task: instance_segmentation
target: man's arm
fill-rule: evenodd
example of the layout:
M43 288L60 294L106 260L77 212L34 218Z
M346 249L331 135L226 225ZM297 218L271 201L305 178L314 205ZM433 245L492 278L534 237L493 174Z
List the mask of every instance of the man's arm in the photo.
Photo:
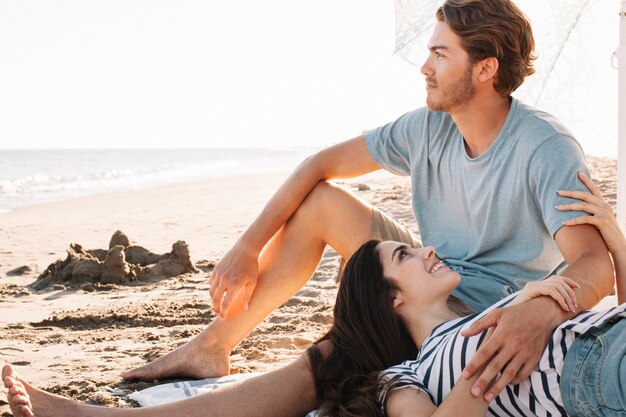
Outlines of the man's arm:
M215 310L223 316L227 314L231 302L235 297L246 309L256 285L258 270L258 258L262 249L271 238L287 221L317 184L321 181L340 178L351 178L380 169L368 152L365 142L365 136L361 135L355 138L327 148L304 160L287 179L270 200L257 218L242 235L215 268L210 279L212 297ZM227 291L230 295L222 305L223 296Z
M485 392L485 386L501 373L500 377L485 395L485 400L490 401L502 391L506 385L519 383L527 378L540 359L554 329L564 321L574 316L582 310L593 307L605 296L609 294L613 287L613 269L607 249L598 230L589 224L572 227L562 227L556 232L555 239L569 267L561 274L575 280L581 287L575 289L578 304L573 312L565 312L550 297L539 297L522 304L494 310L472 325L463 335L468 336L477 334L486 329L494 326L492 337L481 346L478 352L464 370L464 377L469 378L483 365L488 364L472 388L472 394L478 396Z
M559 211L569 211L574 210L587 212L587 215L565 221L565 225L569 227L578 225L587 224L595 226L600 231L614 262L618 305L626 302L626 239L619 226L612 206L605 201L601 189L595 184L583 172L579 172L578 177L590 192L570 190L559 191L559 195L577 200L576 202L557 206Z
M614 271L607 247L601 235L596 227L591 225L577 225L579 226L564 227L560 228L555 235L555 239L564 258L569 265L561 275L571 278L579 284L580 288L575 290L578 303L578 308L574 314L569 314L563 321L572 317L583 310L592 308L611 292L614 286Z

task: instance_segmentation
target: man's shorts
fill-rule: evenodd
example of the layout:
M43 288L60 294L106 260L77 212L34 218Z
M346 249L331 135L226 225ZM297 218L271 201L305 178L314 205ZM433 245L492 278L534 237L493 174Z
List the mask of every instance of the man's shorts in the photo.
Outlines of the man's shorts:
M389 240L401 242L408 244L414 247L422 247L421 241L412 234L406 227L401 225L387 215L376 208L372 207L372 218L369 239L385 240Z
M410 232L408 228L400 224L384 213L376 208L372 207L372 213L370 231L368 240L374 239L383 241L388 240L396 241L405 243L414 247L422 247L421 241ZM336 282L339 282L343 273L346 260L342 258L340 261L339 270L337 275Z

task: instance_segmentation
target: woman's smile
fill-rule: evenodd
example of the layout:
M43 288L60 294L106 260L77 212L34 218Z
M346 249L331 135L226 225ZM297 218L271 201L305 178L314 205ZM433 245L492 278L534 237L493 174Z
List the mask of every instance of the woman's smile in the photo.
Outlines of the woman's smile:
M432 265L428 271L430 273L436 272L437 271L441 269L449 269L449 267L443 263L443 261L439 259L436 259L436 262Z

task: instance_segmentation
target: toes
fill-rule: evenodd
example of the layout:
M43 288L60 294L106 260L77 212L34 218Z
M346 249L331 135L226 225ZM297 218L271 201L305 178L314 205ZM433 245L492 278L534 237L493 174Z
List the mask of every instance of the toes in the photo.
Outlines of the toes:
M147 366L144 366L136 368L121 372L120 375L123 379L129 380L139 378L146 367Z
M7 364L3 367L2 372L2 377L3 379L7 377L12 376L14 375L14 371L11 365L9 364Z
M156 372L153 363L151 363L146 365L123 372L119 375L125 380L133 380L137 379L142 380L149 380L156 379L156 375L161 376L159 372Z
M31 406L30 400L28 396L21 394L17 394L19 395L13 395L13 403L17 405L22 405Z
M34 415L32 411L32 407L29 405L18 405L13 408L13 410L16 414L16 417L34 417Z
M33 416L32 408L32 404L27 396L19 395L14 396L12 394L9 398L10 409L14 412L16 417L29 416Z
M4 384L5 388L10 388L12 385L19 384L21 377L14 369L11 365L8 364L3 367L2 372L2 377Z
M13 395L27 395L25 388L20 384L16 384L9 387L9 393Z
M134 379L134 376L133 371L125 371L120 373L120 377L126 380L133 379Z
M10 364L7 364L3 367L2 372L2 377L4 384L4 385L7 389L10 386L8 381L13 381L14 384L17 378L17 375L14 369Z
M34 414L32 410L32 404L28 395L27 394L25 386L19 381L19 376L15 371L12 366L7 364L2 368L2 377L5 387L8 388L7 398L11 409L14 413L16 417L34 417Z
M140 378L132 371L127 371L125 372L120 373L120 377L125 380L132 380Z
M16 380L12 377L8 376L3 379L3 380L5 388L10 388L15 385L17 384L17 380Z
M24 385L18 380L12 377L6 377L4 381L5 387L10 389L13 387L24 387Z

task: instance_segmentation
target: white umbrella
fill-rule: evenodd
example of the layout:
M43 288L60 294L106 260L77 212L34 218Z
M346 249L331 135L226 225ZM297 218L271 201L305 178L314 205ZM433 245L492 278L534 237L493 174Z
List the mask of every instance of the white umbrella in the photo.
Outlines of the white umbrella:
M626 228L626 0L622 0L619 17L620 25L620 41L616 54L618 62L619 75L618 88L618 193L617 198L618 202L617 219L624 232Z
M626 26L626 0L621 0L621 46L615 54L619 63L619 107L617 90L618 74L609 64L618 30L615 3L602 0L516 0L516 4L527 14L532 23L538 57L535 63L536 73L527 79L514 95L526 102L554 114L570 128L581 142L587 154L618 157L618 217L620 225L625 228L626 216ZM434 11L444 0L396 0L396 55L419 67L425 58L427 50L426 46L435 22ZM620 123L618 141L618 120Z

